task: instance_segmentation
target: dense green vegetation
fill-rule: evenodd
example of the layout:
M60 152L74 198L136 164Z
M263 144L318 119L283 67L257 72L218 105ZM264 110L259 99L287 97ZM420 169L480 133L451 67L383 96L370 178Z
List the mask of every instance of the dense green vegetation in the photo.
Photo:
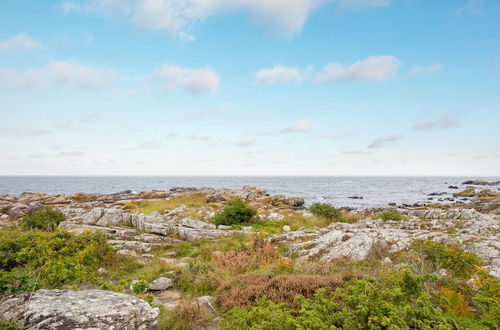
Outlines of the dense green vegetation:
M398 221L403 220L403 217L399 211L395 209L386 209L388 210L384 210L380 215L380 218L385 221L390 220Z
M228 201L221 211L216 214L214 218L214 223L217 225L235 225L250 224L257 214L256 210L245 203L241 200L237 199L235 200Z
M26 216L20 220L21 226L8 228L0 231L0 295L12 294L35 290L39 288L56 288L66 285L75 285L81 283L97 283L102 279L97 269L102 268L110 270L116 270L122 267L129 267L133 262L124 256L116 255L115 251L107 244L106 239L102 234L89 232L76 236L57 228L58 223L64 220L64 216L59 212L50 209L46 209Z
M20 220L20 225L25 229L37 229L47 231L54 231L58 227L59 223L65 220L64 216L61 212L53 210L48 207L43 210L32 213L25 216Z
M322 203L314 203L309 207L309 211L314 215L328 220L331 221L340 221L342 218L342 213L331 205L330 204Z
M279 296L260 300L249 307L236 307L225 313L222 329L250 328L255 329L433 329L497 329L500 323L500 283L479 267L480 259L476 256L461 251L452 247L430 241L417 241L415 245L415 254L406 256L406 262L413 263L401 269L386 269L377 277L353 278L335 290L318 289L312 298L297 295L293 304L281 302ZM445 267L454 273L442 278L433 272L423 272L422 268L435 269L439 267ZM464 278L469 278L470 283L464 283Z

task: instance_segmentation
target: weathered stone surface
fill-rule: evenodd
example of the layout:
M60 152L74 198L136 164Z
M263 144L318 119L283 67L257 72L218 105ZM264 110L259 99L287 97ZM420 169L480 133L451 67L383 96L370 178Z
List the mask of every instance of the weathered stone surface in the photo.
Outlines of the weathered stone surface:
M154 300L155 304L161 305L167 309L168 310L173 310L177 308L180 304L181 300L181 294L179 291L171 290L167 290L169 291L164 291L156 293L155 294L155 298Z
M149 304L135 297L123 294L108 291L98 290L73 291L67 290L39 290L34 292L7 297L0 302L0 319L10 322L14 321L24 329L117 329L129 330L136 329L156 329L159 312L158 308L151 308Z
M192 302L192 304L197 310L200 314L208 315L212 315L216 314L216 309L212 306L211 301L212 297L210 296L203 296L201 297L195 298Z
M320 256L320 260L325 261L341 258L347 258L354 261L364 260L374 246L381 247L390 252L395 252L407 249L414 239L428 239L445 243L458 243L467 242L467 251L475 253L482 257L489 266L488 270L493 275L497 274L500 264L500 217L494 215L482 214L472 209L453 209L447 210L431 209L429 210L418 210L402 211L407 216L413 217L409 220L397 221L361 220L355 223L335 223L326 228L309 233L302 231L291 232L275 236L271 239L277 242L299 242L289 245L289 254L297 254L299 262L313 256Z
M159 278L151 282L149 286L149 290L156 291L166 290L172 286L173 282L170 278L163 277L159 277Z
M216 229L216 225L208 223L190 218L185 218L179 221L180 226L199 229Z

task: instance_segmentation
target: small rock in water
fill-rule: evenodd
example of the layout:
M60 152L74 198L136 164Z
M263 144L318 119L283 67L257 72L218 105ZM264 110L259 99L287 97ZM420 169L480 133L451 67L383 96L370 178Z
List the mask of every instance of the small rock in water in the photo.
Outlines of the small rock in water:
M458 189L458 186L455 186L451 185L447 188L450 189Z
M347 198L351 199L363 199L363 197L361 196L351 196Z

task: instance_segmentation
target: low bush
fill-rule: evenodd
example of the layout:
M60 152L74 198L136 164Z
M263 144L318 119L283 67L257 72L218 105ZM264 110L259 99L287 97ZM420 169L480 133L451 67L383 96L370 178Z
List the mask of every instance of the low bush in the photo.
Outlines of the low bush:
M7 322L0 320L0 330L21 330L21 328L14 322Z
M256 269L260 267L269 265L283 261L282 257L274 249L270 243L263 243L263 244L255 246L251 249L239 251L230 250L225 252L221 251L215 251L211 256L211 262L213 266L230 273L235 274L240 274L252 269Z
M249 206L240 199L228 201L221 211L216 214L214 218L214 223L217 225L234 225L247 224L251 223L254 219L257 213L255 209Z
M97 233L87 233L76 236L56 228L54 232L30 231L20 231L14 230L0 231L0 294L13 294L42 288L56 288L65 285L76 284L84 282L95 282L99 279L98 268L112 269L133 264L127 257L115 254L114 250L108 245L104 236Z
M434 264L436 268L443 268L452 272L454 276L464 279L470 279L472 275L478 271L478 266L482 265L482 259L476 255L462 251L461 249L455 246L450 246L430 240L417 240L412 243L412 249L421 254L424 259L425 260Z
M484 329L495 328L495 319L489 319L477 314L474 318L456 314L453 309L440 307L440 300L436 297L439 293L432 290L432 286L428 286L430 278L423 276L417 276L407 271L401 271L379 280L371 279L354 279L334 291L330 290L320 289L311 297L296 296L298 308L294 309L288 305L277 303L268 297L264 300L260 300L252 307L235 307L223 315L222 329L250 328L255 329L376 329ZM453 305L463 309L460 296ZM260 299L259 295L252 298Z
M390 220L398 221L403 220L403 217L399 211L395 209L386 209L388 210L384 210L380 215L380 218L385 221Z
M266 298L275 303L284 303L293 309L299 307L297 300L294 298L299 294L306 297L312 298L316 290L320 288L324 288L328 291L333 291L344 283L340 277L333 275L329 276L307 275L296 275L286 274L274 276L270 276L259 274L246 274L235 277L225 284L220 287L217 292L218 298L218 304L223 311L229 310L235 307L242 307L249 306L259 299Z
M59 223L65 220L64 215L60 212L47 207L43 210L39 211L26 215L20 219L20 225L24 228L29 230L33 229L37 229L47 231L54 231L58 227Z
M309 207L309 211L314 215L318 217L326 219L330 221L338 221L342 219L342 213L331 205L330 204L322 203L314 203Z

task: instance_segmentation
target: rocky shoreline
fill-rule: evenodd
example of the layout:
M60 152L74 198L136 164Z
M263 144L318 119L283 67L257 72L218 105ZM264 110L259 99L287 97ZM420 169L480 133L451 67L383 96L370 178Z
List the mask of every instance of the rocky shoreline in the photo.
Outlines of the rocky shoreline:
M0 195L0 226L15 226L20 218L49 206L61 212L66 219L58 225L62 229L76 235L91 231L101 232L118 254L132 257L144 264L156 259L153 250L201 240L216 240L228 237L260 235L260 229L251 225L234 227L213 224L214 215L229 201L239 199L256 209L260 221L267 223L279 223L286 218L299 217L306 220L313 216L305 206L302 198L268 194L265 189L247 186L239 190L203 188L173 188L168 191L149 191L136 194L129 192L101 196L81 193L65 195L50 195L42 193L24 193L19 196ZM375 247L382 248L390 254L406 250L415 239L425 239L447 244L464 245L466 251L479 255L485 262L484 269L496 278L500 277L500 195L490 189L478 191L472 189L457 193L457 197L467 195L467 203L412 207L406 206L394 207L405 219L401 221L384 221L377 217L382 210L344 210L347 222L335 222L321 228L315 226L294 228L284 224L276 233L266 235L266 241L286 250L286 256L298 264L313 259L326 263L334 260L363 261ZM72 291L40 290L35 293L6 297L0 302L0 320L13 321L26 328L48 328L52 329L73 328L155 329L158 311L135 297L126 295L118 296L108 291ZM154 295L156 303L170 310L177 308L181 300L181 293L161 283L172 281L167 278L158 282L158 291L152 282L149 289ZM187 200L195 197L203 202L199 205L175 204L176 207L142 212L140 208L148 203L158 204L170 201ZM160 261L180 269L190 267L190 257L177 257L175 253L166 253L160 256ZM199 297L191 302L212 314L216 314L209 297ZM471 182L471 184L493 186L498 183ZM105 305L105 311L98 309L94 303ZM72 307L66 308L66 301L72 301ZM388 256L383 262L393 263ZM20 306L15 312L11 306Z

